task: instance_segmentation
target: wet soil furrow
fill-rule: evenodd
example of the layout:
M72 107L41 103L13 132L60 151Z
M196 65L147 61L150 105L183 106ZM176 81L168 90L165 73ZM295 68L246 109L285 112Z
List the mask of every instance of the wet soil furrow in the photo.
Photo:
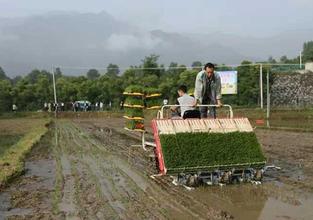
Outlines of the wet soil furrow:
M115 148L114 147L115 151L125 152L120 155L127 159L130 155L130 157L135 158L136 162L135 163L131 163L133 168L137 169L135 170L140 170L142 174L146 177L155 174L156 172L153 161L151 162L147 155L143 153L142 149L135 149L131 151L126 151L127 147L129 150L130 146L130 145L126 143L126 144L123 145L118 143L127 137L125 134L119 136L119 133L117 131L113 130L113 134L118 137L120 138L115 139L117 140L111 139L111 145L117 146L119 148ZM156 180L154 180L160 184L164 185L164 187L172 193L176 195L180 195L179 194L189 200L192 199L190 196L186 195L186 191L184 189L180 189L174 186L171 182L171 180L166 177L165 177ZM138 164L143 164L145 169L141 171L141 166L138 167ZM123 149L123 151L120 151L120 149ZM128 170L127 172L132 172ZM121 166L121 163L120 165L117 166Z
M159 184L164 185L164 187L167 191L165 196L171 201L172 208L174 203L178 207L177 210L183 210L188 213L193 217L199 218L201 217L197 212L202 209L206 210L204 213L208 212L207 206L195 200L191 197L187 195L185 191L174 187L171 183L172 182L160 180ZM124 135L119 136L119 133L113 131L114 136L119 138L110 139L112 138L106 140L107 144L112 146L116 146L111 151L125 152L123 156L129 157L128 152L129 145L123 140L128 136ZM137 154L133 156L136 160L136 163L134 163L132 167L142 171L141 166L138 168L137 164L146 164L145 169L144 175L146 179L149 176L146 174L152 174L152 170L148 171L147 167L151 166L151 163L148 158L144 155L140 153L140 156ZM159 197L161 196L159 195L165 193L161 191L154 196ZM97 145L100 151L103 148L99 146L100 144ZM152 180L147 184L155 184ZM131 173L130 169L125 171L128 173ZM117 163L120 167L122 163ZM172 198L168 195L173 195L173 198ZM126 144L119 144L123 142ZM115 159L111 161L116 161ZM124 166L124 168L128 166ZM110 141L110 143L107 142ZM91 130L93 129L88 129Z

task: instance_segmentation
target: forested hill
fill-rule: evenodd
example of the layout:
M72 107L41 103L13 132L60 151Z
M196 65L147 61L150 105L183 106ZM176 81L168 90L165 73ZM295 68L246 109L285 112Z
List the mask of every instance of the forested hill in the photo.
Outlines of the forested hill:
M250 37L248 32L239 36L224 32L214 32L209 29L199 33L179 33L167 30L145 30L127 21L123 22L106 12L96 13L55 12L40 15L16 18L0 18L0 66L5 69L8 76L24 75L33 69L37 68L50 70L52 65L63 66L106 66L110 63L116 63L123 67L137 65L144 56L154 53L160 55L160 62L168 66L171 61L188 64L195 60L204 62L208 59L216 63L237 64L244 60L257 61L267 59L270 55L277 57L282 55L295 56L299 53L303 42L309 40L313 33L312 29L304 30L289 31L265 38Z

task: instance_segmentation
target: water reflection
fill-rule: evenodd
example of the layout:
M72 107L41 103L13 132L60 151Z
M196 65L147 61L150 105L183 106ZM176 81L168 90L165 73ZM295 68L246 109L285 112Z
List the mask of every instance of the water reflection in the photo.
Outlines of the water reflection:
M219 187L200 187L191 192L189 192L209 206L212 207L212 206L218 210L226 211L232 215L235 219L246 220L267 220L284 218L282 219L313 219L313 195L310 195L299 197L298 202L291 203L290 201L283 201L270 192L277 186L270 185L270 191L268 187L263 184L262 186L256 186L248 184L243 184L241 185L234 185Z

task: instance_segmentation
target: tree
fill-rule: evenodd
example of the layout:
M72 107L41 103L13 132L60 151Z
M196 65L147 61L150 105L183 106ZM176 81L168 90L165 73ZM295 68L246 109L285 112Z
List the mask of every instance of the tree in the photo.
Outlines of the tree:
M143 77L141 80L141 84L146 87L155 87L157 86L159 82L158 80L158 76L156 75L150 75Z
M9 79L6 75L3 69L0 67L0 80L4 80Z
M13 85L17 85L15 84L22 79L22 76L17 76L15 77L11 80L13 84Z
M61 77L62 75L61 69L58 67L55 69L55 78L57 79Z
M73 102L78 100L79 99L77 96L79 89L79 87L80 83L75 82L74 79L75 78L62 76L62 77L57 80L56 84L58 100L64 102Z
M232 67L224 65L226 64L222 64L215 68L216 70L217 71L229 71L235 69Z
M178 63L174 62L171 62L167 71L167 74L172 76L174 77L179 75L178 67Z
M122 97L122 95L121 95L125 88L123 82L124 84L124 79L123 78L118 76L115 78L109 77L105 75L100 78L98 86L99 86L101 90L101 94L98 96L98 100L107 103L111 102L114 106L114 103L118 103L119 104ZM128 86L130 84L125 84L125 86ZM137 82L132 83L133 84Z
M194 61L191 66L192 66L192 69L197 71L201 71L202 69L202 63L199 61Z
M309 42L304 43L303 48L303 61L306 62L313 62L313 41L309 41Z
M155 76L160 77L161 74L159 73L161 72L159 68L158 63L159 56L154 54L147 56L142 60L143 66L142 64L143 70L143 72L144 76L151 75L157 75Z
M0 112L10 111L8 110L10 110L13 103L12 98L11 91L12 93L12 86L10 82L11 81L5 80L0 80Z
M25 78L25 81L26 79L29 83L33 84L37 82L37 79L40 74L41 74L40 70L36 69L33 70L28 74L27 75Z
M281 63L285 64L289 62L289 60L286 55L285 55L281 57L280 60Z
M184 65L179 65L178 69L179 73L183 72L187 70L187 67Z
M52 101L52 86L52 74L44 70L37 70L35 69L28 74L24 77L16 77L12 80L13 84L12 89L12 102L17 104L18 108L22 110L36 110L42 108L44 102Z
M158 87L163 95L173 103L177 97L177 88L184 83L188 88L188 92L193 91L196 75L202 67L200 60L193 62L191 71L184 66L172 61L166 71L163 65L158 64L159 56L153 54L144 58L140 66L132 66L126 70L123 74L119 74L119 69L117 65L113 64L108 65L106 74L102 75L95 69L90 69L85 76L68 76L62 75L60 68L55 69L58 102L67 102L81 100L87 100L93 103L100 101L106 103L112 102L116 106L122 98L122 93L127 86L134 84L150 87ZM19 110L37 110L42 108L44 102L53 102L52 74L44 70L34 70L24 77L18 76L10 81L3 71L0 67L0 111L10 111L13 103L17 104ZM223 95L224 103L228 103L242 105L249 105L254 106L259 103L259 65L254 65L249 61L243 61L241 66L237 68L221 65L216 69L217 71L238 70L238 95ZM300 56L290 59L283 55L280 59L280 63L299 63ZM310 59L312 41L304 44L304 53L305 59ZM275 67L275 71L283 69L282 67L277 68L276 65L263 65L263 73ZM277 62L271 56L268 61L272 63ZM287 65L280 65L285 68L292 69ZM266 74L263 74L263 82L265 83ZM292 65L297 68L299 65Z
M257 105L257 104L259 100L259 66L251 65L251 66L248 64L253 64L249 61L244 61L240 64L243 66L239 66L237 70L238 70L238 85L237 104L240 105L248 105L252 106Z
M171 62L169 66L169 69L167 71L167 75L174 78L178 78L181 73L187 69L185 65L178 65L178 63L172 62Z
M95 103L98 99L98 98L102 93L102 91L99 82L94 80L88 80L84 83L83 88L85 88L82 93L84 94L83 97L87 99L86 100L90 101L91 103Z
M268 63L274 64L278 62L271 56L269 56L268 61Z
M184 71L180 74L179 79L178 81L179 85L186 85L188 89L188 91L190 91L194 89L195 85L195 81L197 74L198 71L196 70L186 70Z
M13 89L13 94L15 105L16 103L19 109L28 110L35 110L39 107L41 107L38 102L36 94L36 84L33 84L28 81L30 80L26 78L28 77L24 77L22 80L18 81L14 88Z
M177 91L178 85L177 80L176 80L173 78L169 78L166 80L162 80L159 85L159 88L164 97L168 98L171 102L174 102L174 100L177 96Z
M160 77L164 76L166 72L165 69L164 64L162 64L159 66L160 70Z
M93 80L94 80L100 77L100 75L98 71L99 70L94 69L90 69L87 73L88 74L86 74L88 79Z
M50 83L47 75L40 75L37 80L37 82L35 85L35 96L37 97L37 101L38 107L41 108L44 102L49 102L50 99L52 99L52 84Z
M110 77L116 77L120 72L118 65L114 64L112 64L110 63L107 68L107 72L106 75Z
M137 77L136 70L134 68L130 68L126 70L121 77L123 82L123 87L125 87L125 89L128 85L135 84L139 83L135 81L139 80L138 75Z

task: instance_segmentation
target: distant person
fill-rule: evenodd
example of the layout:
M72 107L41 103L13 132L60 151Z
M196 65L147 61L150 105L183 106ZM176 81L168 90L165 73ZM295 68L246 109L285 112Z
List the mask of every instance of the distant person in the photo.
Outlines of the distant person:
M99 105L101 111L103 111L103 102L100 102Z
M48 112L51 112L52 110L52 104L50 103L48 103Z
M75 102L71 102L72 111L75 112L76 112L75 106Z
M198 73L196 78L194 96L196 100L196 104L209 105L207 104L222 106L221 97L222 99L221 90L221 80L220 76L216 73L214 73L215 68L214 64L210 63L207 63L204 67L204 69ZM208 107L200 107L201 118L207 118L208 116ZM210 117L215 118L216 118L216 108L214 107L210 107L209 109L209 113Z
M84 111L86 112L88 109L88 104L85 100L84 102Z
M75 112L78 112L80 110L80 106L78 102L75 102L74 104Z
M187 88L185 85L181 85L178 89L177 94L178 92L179 97L177 100L177 104L179 105L180 111L180 115L178 112L178 106L172 107L171 110L173 112L172 116L178 115L179 116L184 119L187 118L199 118L200 116L200 115L199 111L195 110L194 104L195 102L195 98L187 94Z
M124 108L124 100L121 100L120 103L120 110L123 110Z
M17 106L18 105L14 104L12 106L12 111L15 112L18 110Z
M61 111L65 111L65 106L64 102L61 102Z
M45 102L44 105L44 111L48 111L48 103Z
M53 111L58 111L59 109L59 104L57 103L53 103L53 108L54 106Z

